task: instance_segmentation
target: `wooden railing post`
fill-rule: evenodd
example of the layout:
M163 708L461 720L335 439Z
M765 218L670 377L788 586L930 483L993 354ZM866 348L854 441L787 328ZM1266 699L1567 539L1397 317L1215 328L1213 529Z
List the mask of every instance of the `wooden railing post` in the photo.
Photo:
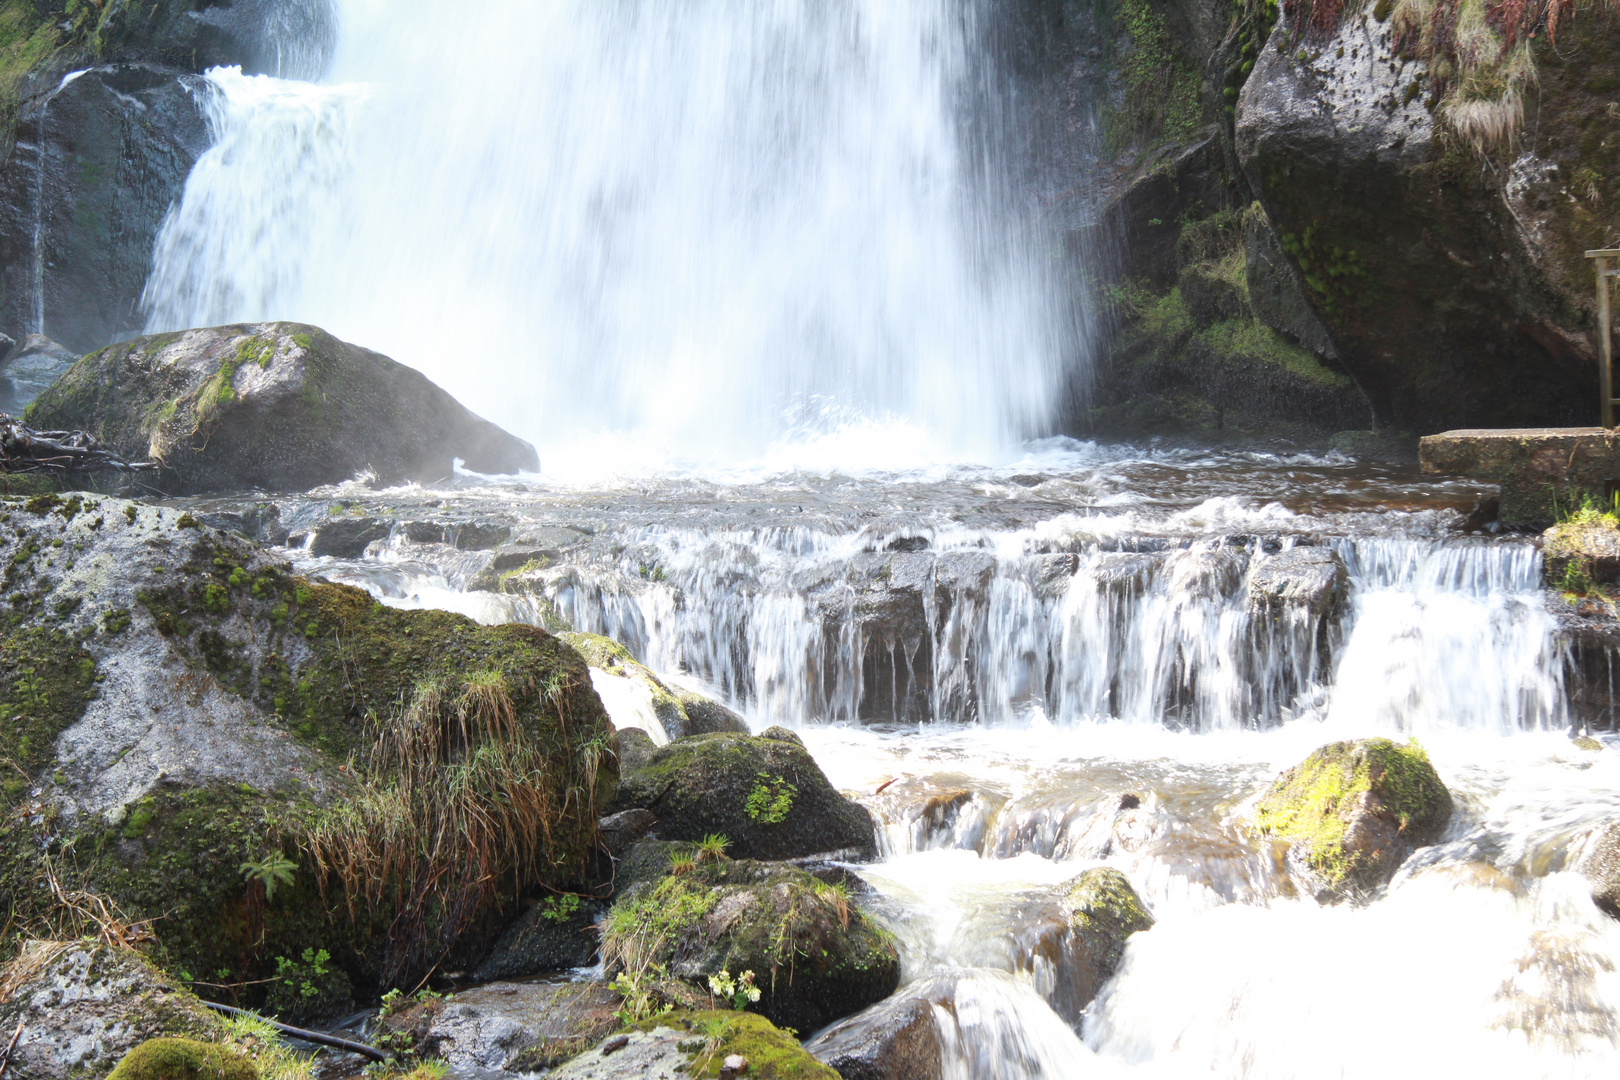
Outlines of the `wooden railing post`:
M1615 428L1612 359L1613 361L1610 289L1610 278L1620 275L1620 269L1615 269L1611 264L1620 254L1620 249L1595 249L1586 252L1586 257L1595 260L1596 269L1601 409L1601 426L1611 430Z

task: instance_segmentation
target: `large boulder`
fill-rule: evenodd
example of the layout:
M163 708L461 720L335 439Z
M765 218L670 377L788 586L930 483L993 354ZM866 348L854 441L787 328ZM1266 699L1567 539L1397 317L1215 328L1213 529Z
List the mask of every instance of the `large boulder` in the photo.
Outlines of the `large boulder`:
M475 981L487 982L561 972L594 964L600 942L595 924L607 905L569 893L563 893L539 899L505 930L473 973Z
M676 866L663 878L626 889L604 923L603 956L607 970L641 974L662 965L671 975L707 990L707 979L725 972L736 979L751 971L761 995L753 1007L776 1024L810 1032L883 999L897 988L900 974L898 954L892 938L851 903L848 890L783 865L710 857L708 861Z
M209 1037L216 1032L217 1021L198 999L134 950L87 942L28 941L0 977L0 1023L8 1042L17 1033L6 1074L14 1080L96 1080L107 1075L125 1055L148 1039L169 1036Z
M539 468L534 447L471 413L420 373L374 352L342 342L317 328L289 322L229 326L139 338L86 355L30 407L27 417L36 427L90 431L115 453L130 459L158 459L164 468L149 484L171 494L239 491L251 488L304 490L370 473L381 483L440 480L451 476L454 458L478 473L512 473Z
M1378 738L1328 744L1279 776L1259 800L1254 821L1260 833L1286 845L1286 863L1298 886L1322 902L1361 898L1387 882L1414 849L1437 842L1450 819L1454 801L1421 747L1414 743L1399 745L1388 739Z
M875 854L875 832L870 813L835 790L796 734L774 727L758 737L725 732L683 739L656 750L644 766L625 771L610 810L646 809L657 818L656 835L666 841L698 841L713 833L727 837L733 857L788 860L834 851L847 851L859 857Z
M1057 1005L1059 1013L1075 1020L1117 970L1130 935L1153 928L1154 920L1124 874L1110 867L1096 867L1086 871L1067 885L1062 900L1074 945L1073 961L1064 965L1058 976L1059 989L1053 992L1065 1000Z
M724 705L684 688L667 683L633 657L626 647L609 637L575 632L559 635L586 658L599 693L608 701L612 712L614 702L624 702L626 715L623 719L615 712L615 722L618 727L633 726L644 728L656 743L716 732L750 733L745 719Z
M1303 283L1312 312L1327 329L1343 365L1367 394L1378 422L1424 433L1455 427L1589 423L1596 419L1593 270L1583 250L1608 245L1620 227L1620 182L1610 149L1620 128L1614 88L1620 84L1620 12L1595 4L1561 21L1555 35L1526 33L1524 50L1503 48L1499 23L1468 31L1467 55L1421 55L1459 25L1455 1L1447 0L1429 16L1410 4L1333 8L1284 5L1284 13L1237 99L1235 146L1242 166ZM1548 4L1514 10L1546 13Z
M543 630L519 625L484 627L456 614L388 609L361 590L300 578L281 559L181 512L86 496L0 500L7 617L0 638L0 699L11 722L0 728L0 906L26 923L54 910L46 859L65 889L88 889L117 903L130 921L151 919L158 957L175 968L263 987L282 956L337 1001L344 987L324 983L334 968L365 995L396 979L415 979L446 954L456 963L474 962L527 888L571 886L592 864L599 815L617 780L611 730L579 655Z

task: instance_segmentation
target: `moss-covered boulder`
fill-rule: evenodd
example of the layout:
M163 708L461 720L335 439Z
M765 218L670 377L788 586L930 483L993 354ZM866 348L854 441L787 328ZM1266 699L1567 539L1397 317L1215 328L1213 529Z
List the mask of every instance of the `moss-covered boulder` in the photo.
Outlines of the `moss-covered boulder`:
M146 1041L128 1053L109 1076L115 1080L258 1080L258 1070L250 1059L233 1047L182 1038L164 1037Z
M383 483L439 480L450 476L455 458L476 472L505 473L539 469L534 447L473 414L420 373L372 351L342 342L318 328L292 323L267 323L202 329L140 338L94 352L79 361L31 405L26 416L38 427L89 431L124 459L162 461L162 471L148 483L170 494L237 492L251 489L304 490L370 473Z
M607 1040L547 1075L554 1080L682 1080L719 1077L726 1058L736 1055L746 1059L748 1080L837 1080L838 1074L806 1052L797 1039L761 1016L745 1012L679 1009L638 1025Z
M875 833L870 813L835 790L797 736L783 728L773 728L758 737L722 732L680 740L657 750L643 767L626 770L610 809L645 808L659 819L655 832L659 839L696 842L713 833L730 840L730 854L743 858L788 859L841 850L869 856L875 852Z
M751 1007L779 1025L810 1032L881 1000L897 988L900 974L898 954L891 935L867 918L852 902L848 890L779 864L729 860L712 852L699 851L674 863L666 877L632 887L616 902L603 928L603 958L609 972L646 973L660 968L707 991L710 977L726 973L735 980L750 972L761 995Z
M1083 873L1066 887L1062 901L1069 917L1069 929L1076 946L1075 963L1070 963L1062 978L1073 981L1067 996L1074 1005L1074 1016L1086 1006L1119 967L1129 935L1151 929L1155 921L1125 875L1110 867L1095 867Z
M578 654L543 630L521 626L484 627L451 613L391 610L361 590L299 578L281 559L181 512L86 496L0 499L0 710L17 719L0 728L0 795L0 904L25 926L46 926L56 914L47 865L66 889L90 889L120 906L129 921L150 920L159 958L216 984L249 983L243 993L256 1005L268 979L291 969L298 997L345 997L340 971L362 996L395 979L415 979L441 956L474 963L526 890L573 885L592 865L598 819L617 782L612 730Z
M1543 534L1543 559L1548 583L1555 588L1583 594L1598 585L1610 585L1620 581L1620 524L1613 515L1589 513L1553 526Z
M1436 842L1444 831L1453 810L1452 798L1421 747L1414 742L1402 746L1382 737L1326 745L1280 776L1259 800L1254 823L1261 834L1287 846L1285 860L1299 887L1324 903L1360 897L1385 884L1414 849Z
M603 677L624 682L631 698L646 698L645 707L653 716L647 727L649 736L660 744L685 737L718 732L750 733L746 721L732 710L695 692L667 683L634 658L624 645L606 636L578 632L559 635L583 656L597 675L593 676L601 693L612 694L602 683Z
M144 1041L170 1035L209 1039L217 1034L218 1021L193 995L135 951L96 943L36 940L24 943L0 978L0 1021L8 1041L18 1033L6 1075L16 1080L96 1080L107 1075L121 1059Z

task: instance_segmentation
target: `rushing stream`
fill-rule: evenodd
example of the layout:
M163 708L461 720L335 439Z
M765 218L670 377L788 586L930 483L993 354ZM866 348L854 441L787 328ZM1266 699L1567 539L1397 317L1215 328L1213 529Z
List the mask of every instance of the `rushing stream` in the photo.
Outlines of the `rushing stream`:
M951 1006L937 1010L952 1076L1374 1077L1443 1074L1512 1078L1610 1075L1620 1061L1620 924L1595 909L1574 864L1599 823L1620 813L1620 757L1574 747L1559 629L1540 588L1540 555L1527 541L1459 532L1477 489L1422 480L1409 471L1297 456L1135 452L1059 442L1006 465L907 473L629 479L609 488L527 479L374 492L358 483L277 502L302 568L367 587L392 605L449 607L487 622L525 620L613 634L654 667L731 701L757 727L794 726L837 786L854 793L880 820L881 861L858 869L875 890L862 902L899 937L908 985L934 980ZM1374 734L1421 738L1458 804L1443 842L1415 853L1385 894L1362 907L1323 907L1297 893L1279 859L1247 826L1254 801L1276 774L1330 740ZM1159 923L1131 940L1122 970L1083 1013L1075 1004L1056 899L1061 884L1100 862L1126 873ZM1339 608L1268 613L1253 600L1269 564L1301 550L1335 554L1348 575ZM378 531L362 554L316 555L320 534L358 521ZM530 566L489 587L491 526ZM648 708L608 693L615 722L659 729Z
M941 1042L951 1077L1571 1077L1620 1075L1620 922L1599 914L1572 866L1600 820L1620 814L1620 750L1574 747L1564 644L1540 587L1540 553L1527 541L1465 532L1479 488L1305 455L1114 449L1039 437L1085 361L1092 321L1077 272L1008 166L1007 88L981 53L994 3L956 0L514 0L457 6L426 0L345 0L333 68L319 83L210 71L203 89L214 139L160 235L144 300L152 330L272 318L307 321L420 368L473 408L540 446L543 474L376 492L362 482L276 501L281 532L301 570L365 586L388 603L611 634L652 667L726 699L755 725L796 727L834 782L862 799L881 823L881 861L858 869L875 890L861 901L898 935L908 984L938 986ZM1387 891L1363 906L1322 907L1302 897L1247 820L1274 775L1331 739L1376 734L1421 739L1458 803L1443 842L1415 853ZM1125 872L1157 918L1089 1008L1079 1009L1053 905L1060 885L1099 861ZM644 703L602 682L614 720L664 734ZM1304 572L1321 587L1303 599L1266 583ZM243 513L241 501L199 500L200 513Z

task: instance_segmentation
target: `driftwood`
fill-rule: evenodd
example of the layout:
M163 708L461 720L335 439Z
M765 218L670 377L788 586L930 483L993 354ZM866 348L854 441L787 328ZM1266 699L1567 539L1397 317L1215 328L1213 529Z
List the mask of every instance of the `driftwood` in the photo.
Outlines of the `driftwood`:
M125 462L116 457L88 433L80 431L36 431L8 414L0 413L0 473L43 473L61 475L107 470L130 472L153 471L160 467L157 462Z

